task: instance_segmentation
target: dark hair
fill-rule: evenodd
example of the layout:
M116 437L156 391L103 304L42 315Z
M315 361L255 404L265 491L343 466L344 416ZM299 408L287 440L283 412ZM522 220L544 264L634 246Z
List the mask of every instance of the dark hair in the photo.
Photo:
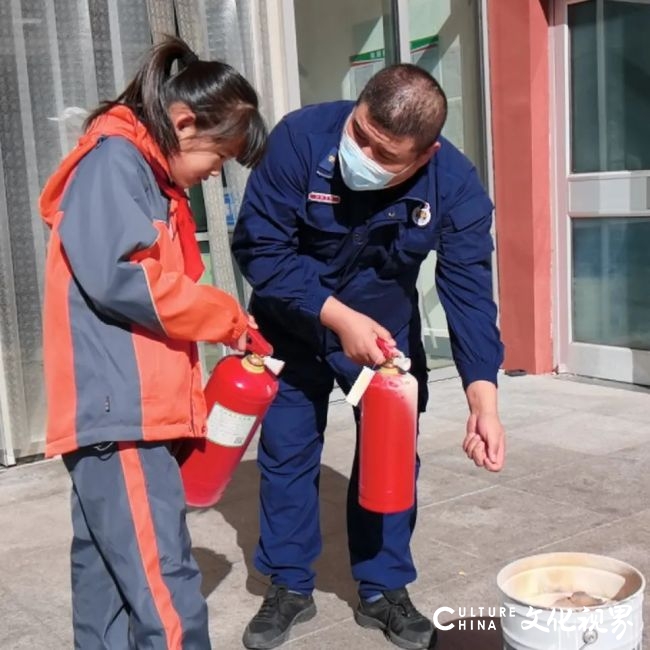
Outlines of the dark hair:
M237 161L250 168L258 163L263 153L267 132L264 121L259 112L257 94L248 81L228 64L217 61L201 61L185 42L179 38L168 36L163 42L150 49L134 78L127 87L115 100L104 102L86 119L85 128L96 118L106 112L115 105L122 104L130 108L155 139L164 155L168 156L178 151L179 142L168 113L169 107L175 102L185 103L195 115L197 131L217 141L241 139L243 144ZM176 72L171 71L176 62Z
M398 64L384 68L373 76L362 91L358 99L358 104L364 103L368 108L369 115L373 122L393 135L402 137L406 136L414 138L417 148L423 151L438 139L447 117L447 100L444 92L438 82L426 71L412 64Z

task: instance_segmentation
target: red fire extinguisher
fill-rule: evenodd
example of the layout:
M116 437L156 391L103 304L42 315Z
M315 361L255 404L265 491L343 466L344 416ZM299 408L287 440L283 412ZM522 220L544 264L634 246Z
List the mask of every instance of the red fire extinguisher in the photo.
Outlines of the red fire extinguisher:
M278 391L277 376L283 364L270 358L273 349L258 331L250 329L248 333L247 355L243 356L234 354L222 358L215 367L205 387L205 397L209 414L207 438L186 441L177 456L179 462L188 505L200 507L210 507L220 500L234 472Z
M410 361L400 352L390 347L380 339L377 343L388 360L374 374L361 399L361 409L359 463L359 504L367 510L386 514L404 511L414 506L415 495L418 383L414 376L409 373Z

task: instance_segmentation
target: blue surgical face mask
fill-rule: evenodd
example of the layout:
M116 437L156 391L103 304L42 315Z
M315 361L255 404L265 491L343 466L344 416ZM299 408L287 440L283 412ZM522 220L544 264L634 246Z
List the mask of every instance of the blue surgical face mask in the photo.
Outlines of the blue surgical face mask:
M339 159L342 177L347 187L356 191L380 190L384 188L398 175L388 171L366 155L354 140L348 133L346 123L339 147Z

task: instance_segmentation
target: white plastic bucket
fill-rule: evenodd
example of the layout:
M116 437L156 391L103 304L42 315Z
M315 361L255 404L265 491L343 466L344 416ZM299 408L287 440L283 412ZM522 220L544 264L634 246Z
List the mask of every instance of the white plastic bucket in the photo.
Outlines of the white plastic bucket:
M640 572L628 564L609 557L583 553L550 553L523 558L508 565L499 572L497 579L501 600L501 623L505 650L640 650L642 646L642 608L645 580ZM580 591L590 596L581 596Z

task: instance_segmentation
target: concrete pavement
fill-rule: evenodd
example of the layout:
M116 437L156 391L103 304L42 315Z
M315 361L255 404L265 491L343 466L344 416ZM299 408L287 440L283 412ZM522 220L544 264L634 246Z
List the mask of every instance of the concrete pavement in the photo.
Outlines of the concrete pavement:
M475 468L464 456L460 447L467 412L459 380L449 370L432 373L429 410L422 418L419 448L422 464L419 491L420 512L413 547L420 578L409 590L418 609L431 616L438 607L488 608L499 604L494 576L506 563L525 555L556 550L597 552L627 561L650 577L650 424L650 393L558 377L501 377L501 414L508 433L507 467L497 476ZM69 520L69 480L60 461L54 459L0 471L0 649L5 650L60 650L72 648L68 556L71 531ZM257 471L252 448L239 468L223 500L213 509L188 514L197 559L203 572L214 649L240 649L242 630L259 605L267 583L252 567L251 560L257 537ZM325 547L317 566L317 618L295 628L286 647L292 650L385 649L392 647L379 633L358 628L351 617L357 594L347 564L344 503L354 441L353 420L348 406L339 399L331 405L322 470L322 527ZM501 642L499 629L477 630L468 625L441 634L438 650L500 650ZM649 621L650 603L646 603L644 617Z

